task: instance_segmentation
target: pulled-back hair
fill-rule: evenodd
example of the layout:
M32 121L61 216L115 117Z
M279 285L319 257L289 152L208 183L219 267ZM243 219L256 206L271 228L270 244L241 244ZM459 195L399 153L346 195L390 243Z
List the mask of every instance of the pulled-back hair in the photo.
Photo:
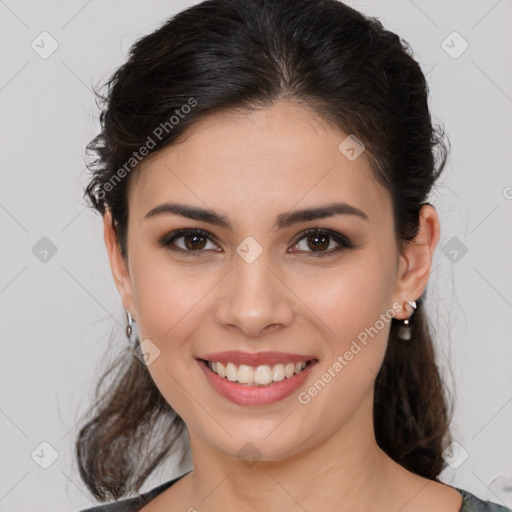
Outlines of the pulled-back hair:
M235 109L244 112L269 106L282 99L309 107L321 118L363 142L375 179L387 188L392 199L396 242L400 248L416 236L419 226L419 213L446 161L447 151L442 130L432 123L428 105L428 88L425 77L408 44L378 22L335 0L208 0L177 14L152 33L138 40L130 49L129 58L107 81L105 94L97 93L101 110L101 131L87 146L91 179L85 194L93 208L104 215L108 206L122 255L127 260L128 187L143 158L175 143L185 131L208 115ZM75 444L80 474L93 496L102 501L136 492L152 472L177 446L185 424L162 396L144 366L127 349L106 392L98 383L93 417L81 428ZM424 309L423 294L411 322L411 341L403 344L396 335L401 322L392 320L387 351L375 383L374 424L377 443L389 456L410 471L434 480L445 466L441 453L448 443L451 410L435 359L432 338Z

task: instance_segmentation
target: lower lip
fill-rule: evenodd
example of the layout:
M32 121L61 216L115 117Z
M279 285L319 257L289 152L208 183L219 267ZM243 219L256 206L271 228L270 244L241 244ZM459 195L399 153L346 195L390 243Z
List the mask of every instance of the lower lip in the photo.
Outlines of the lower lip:
M230 381L225 378L221 377L212 371L204 360L197 360L207 379L216 392L223 396L235 404L248 406L267 405L278 402L289 396L297 390L315 367L319 361L312 361L304 370L290 378L264 386L249 386Z

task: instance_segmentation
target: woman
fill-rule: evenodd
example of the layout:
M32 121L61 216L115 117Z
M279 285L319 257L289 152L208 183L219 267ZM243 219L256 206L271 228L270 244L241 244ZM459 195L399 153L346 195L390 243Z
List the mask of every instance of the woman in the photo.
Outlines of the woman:
M132 46L128 61L110 78L101 116L102 132L88 145L97 157L90 165L93 175L85 193L104 219L104 235L113 277L128 317L127 334L132 344L108 390L99 394L96 414L81 430L76 444L80 475L98 501L118 500L137 490L165 457L183 446L181 434L188 436L194 469L138 497L88 510L199 511L236 510L358 510L437 512L507 510L436 479L443 468L457 457L449 435L449 407L436 362L423 302L440 231L436 210L426 200L447 158L442 132L431 124L425 78L406 43L372 19L335 0L209 0L182 12Z

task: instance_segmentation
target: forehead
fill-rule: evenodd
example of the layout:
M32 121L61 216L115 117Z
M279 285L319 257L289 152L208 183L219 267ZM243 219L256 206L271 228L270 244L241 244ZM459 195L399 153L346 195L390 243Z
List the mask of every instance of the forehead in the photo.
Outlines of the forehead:
M383 213L383 209L390 209L389 193L376 181L364 152L354 160L349 160L339 147L348 134L322 120L311 109L285 102L280 102L268 108L246 112L226 112L206 117L190 128L179 143L162 150L144 162L142 171L134 174L129 196L130 209L137 218L159 203L174 199L223 211L229 216L229 207L244 206L248 216L263 212L278 212L297 206L306 207L324 202L344 201L366 211L368 215Z

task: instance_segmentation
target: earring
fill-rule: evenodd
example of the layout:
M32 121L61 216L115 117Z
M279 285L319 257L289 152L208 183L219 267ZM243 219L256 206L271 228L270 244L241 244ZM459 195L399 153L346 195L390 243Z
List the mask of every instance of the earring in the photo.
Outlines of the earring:
M410 340L411 336L410 319L414 313L414 311L417 307L416 301L409 301L408 303L412 308L413 310L409 318L405 319L399 329L398 333L398 337L402 340L406 341Z
M133 326L134 321L129 311L127 310L126 309L127 319L128 323L126 329L126 335L130 344L134 344L135 342L136 341L132 340Z

